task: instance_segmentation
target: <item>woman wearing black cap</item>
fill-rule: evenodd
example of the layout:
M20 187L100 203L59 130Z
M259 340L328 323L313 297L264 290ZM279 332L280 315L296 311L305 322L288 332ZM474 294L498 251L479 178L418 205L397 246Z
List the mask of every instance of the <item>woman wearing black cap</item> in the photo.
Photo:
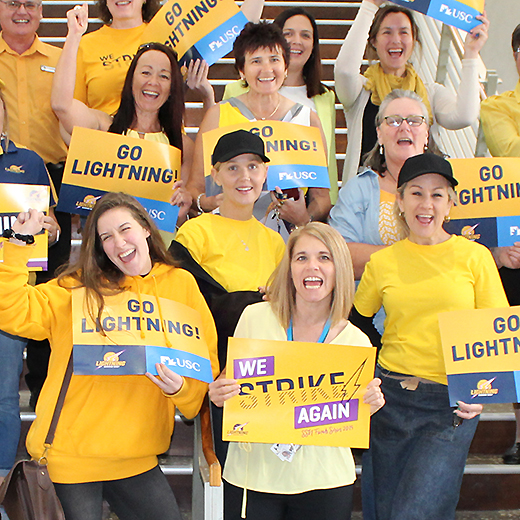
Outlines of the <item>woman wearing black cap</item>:
M382 381L382 388L387 404L372 420L370 449L363 466L364 486L373 491L376 520L448 520L454 518L466 457L483 406L459 402L456 409L450 407L438 321L438 313L464 309L506 307L507 302L492 255L485 247L459 236L449 234L442 228L455 199L454 188L457 184L448 161L436 155L425 153L407 159L399 173L396 206L399 220L406 232L407 238L373 254L365 269L354 302L355 324L375 314L382 305L387 314L376 374Z

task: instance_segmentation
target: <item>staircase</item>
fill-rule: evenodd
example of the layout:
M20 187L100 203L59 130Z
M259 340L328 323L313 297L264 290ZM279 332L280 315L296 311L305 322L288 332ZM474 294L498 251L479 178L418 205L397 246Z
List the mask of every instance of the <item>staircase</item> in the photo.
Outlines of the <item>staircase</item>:
M520 466L505 466L499 457L513 441L515 428L514 417L510 406L499 405L484 411L471 450L471 454L465 471L457 520L492 520L500 518L520 518ZM161 465L176 493L184 518L202 519L200 496L203 485L198 477L199 439L194 443L194 432L198 425L177 416L174 437L171 448L161 459ZM300 2L282 1L266 1L263 18L271 20L286 7L303 6L315 16L319 26L324 83L333 88L333 70L336 56L361 2L305 0ZM439 80L456 90L458 69L460 60L460 35L419 14L418 19L423 36L425 52L421 60L421 75ZM44 41L61 46L66 34L65 12L77 3L70 0L43 0L43 18L39 32ZM454 157L470 156L475 148L478 127L460 133L443 133L443 146ZM237 77L231 57L225 57L210 69L210 79L216 93L216 100L221 99L225 84ZM338 171L341 176L347 140L344 115L341 105L336 103L336 157L338 161ZM186 98L186 132L194 137L202 118L202 103L189 91ZM19 450L20 457L25 453L24 437L34 416L25 405L22 413L23 427ZM360 477L355 487L355 520L361 520ZM96 14L93 0L88 0L91 7L89 31L101 26ZM27 390L22 395L22 406L28 402ZM210 479L211 468L205 468L206 481ZM359 477L362 470L358 463L357 470ZM485 73L484 66L481 73L484 79ZM195 472L194 485L192 479Z

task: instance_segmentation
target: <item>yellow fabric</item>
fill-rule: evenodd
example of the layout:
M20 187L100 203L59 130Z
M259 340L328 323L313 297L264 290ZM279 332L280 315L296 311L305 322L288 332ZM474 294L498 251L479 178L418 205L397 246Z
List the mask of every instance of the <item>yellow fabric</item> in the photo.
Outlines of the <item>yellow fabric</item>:
M114 29L106 25L97 30L82 37L78 52L76 80L74 97L92 108L100 110L110 115L114 114L118 109L125 77L131 62L142 42L142 36L147 24L143 24L137 27L129 29Z
M53 72L62 50L42 42L36 37L30 48L21 55L12 50L0 36L0 78L7 84L3 92L7 108L9 128L9 138L16 143L34 151L46 162L57 163L65 160L67 152L66 147L60 136L58 120L51 108L50 99L53 77Z
M190 220L181 226L175 239L187 248L196 262L200 265L219 283L229 292L250 290L255 291L261 286L265 286L269 277L282 258L285 250L285 243L279 234L269 229L252 217L249 221L242 221L231 219L218 215L208 213Z
M447 384L438 321L438 313L465 309L494 308L509 307L493 257L487 248L460 236L453 235L445 242L435 245L418 245L406 239L373 254L366 266L355 296L354 304L359 313L365 316L372 316L383 306L386 314L379 363L386 369L400 373L422 377L443 384Z
M146 140L170 145L167 135L163 132L156 132L152 133L145 133L143 138ZM128 129L125 135L136 138L141 138L140 134L136 131L132 129Z
M433 121L432 110L428 96L428 92L423 82L411 64L406 65L405 77L399 77L392 74L386 74L379 63L369 66L363 75L368 79L364 86L365 89L372 92L371 96L371 100L374 105L379 106L384 99L392 90L399 89L409 90L413 91L420 96L428 111L430 123Z
M167 451L174 424L175 406L187 417L192 417L198 412L208 384L185 377L181 391L167 399L160 389L143 375L109 376L77 376L73 375L59 420L53 445L47 454L50 477L56 483L78 483L126 478L146 471L157 465L157 455ZM17 335L38 340L49 338L51 346L51 353L48 376L42 389L36 409L37 418L32 425L27 438L27 448L33 458L37 459L43 454L45 438L73 344L72 327L71 289L58 286L56 280L33 287L27 286L27 270L25 266L31 248L5 242L4 247L4 261L0 266L0 320L5 331ZM185 304L200 312L203 324L203 333L208 345L213 374L218 374L218 362L216 352L216 331L211 315L193 277L184 270L156 263L149 275L124 278L122 284L136 294L153 294Z
M520 80L514 91L507 91L500 95L492 96L482 102L480 117L487 145L491 154L498 157L520 157Z
M230 442L223 477L233 485L257 491L275 493L290 494L299 493L316 489L328 489L352 484L356 480L354 463L350 449L345 447L301 446L290 463L281 460L270 450L271 444L263 444L255 443L247 444ZM268 301L246 307L235 330L234 337L283 341L288 340L285 331L272 311ZM350 323L345 328L331 343L337 345L348 345L372 347L366 335ZM317 353L322 356L326 350L326 345L317 344Z
M391 245L401 239L398 224L394 216L394 211L393 211L395 200L395 195L392 194L383 190L380 190L380 200L379 223L379 231L381 239L384 245Z

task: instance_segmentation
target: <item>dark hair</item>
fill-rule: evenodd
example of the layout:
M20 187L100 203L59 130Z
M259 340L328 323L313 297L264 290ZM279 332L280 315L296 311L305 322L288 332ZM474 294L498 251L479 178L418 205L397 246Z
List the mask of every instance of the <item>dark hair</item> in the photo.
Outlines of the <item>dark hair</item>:
M313 49L309 58L303 68L303 76L307 89L307 97L311 98L317 95L324 93L329 89L321 83L322 71L322 66L320 52L318 27L314 17L304 9L300 7L294 7L282 11L275 19L273 23L280 27L283 35L284 26L288 19L298 15L305 16L309 21L313 30Z
M377 53L374 47L373 43L375 40L382 24L386 16L392 13L402 13L406 15L410 22L414 41L421 45L421 42L419 34L419 29L412 12L407 8L396 5L388 4L378 10L375 16L369 32L367 47L367 58L372 60L377 59Z
M161 0L145 0L142 6L142 17L144 22L149 22L160 8L161 6ZM98 13L98 17L106 24L110 24L112 21L112 15L107 5L107 0L97 0Z
M133 79L138 60L145 53L152 50L163 52L169 59L171 66L171 84L169 97L161 107L158 116L159 122L171 145L182 151L182 130L184 111L183 81L175 51L165 45L155 42L141 45L139 49L131 63L125 79L119 108L108 131L113 133L122 134L126 132L134 122L136 116L133 92Z
M512 42L511 40L513 50L515 53L520 46L520 24L518 25L517 25L512 34Z
M104 296L120 293L126 289L120 285L125 276L108 257L105 252L97 230L98 221L103 214L112 209L119 208L126 208L140 225L151 234L147 239L151 263L162 263L173 266L177 265L166 249L163 241L155 224L144 207L132 196L120 192L118 193L108 193L98 200L88 218L82 234L83 238L80 253L78 259L73 265L65 265L58 277L58 285L72 289L82 287L86 289L87 310L92 319L100 318L104 307ZM70 278L78 284L70 283Z
M422 114L425 118L425 123L430 127L431 123L429 119L428 109L419 95L412 91L401 89L394 89L382 101L375 119L375 123L376 127L380 127L384 119L384 114L389 104L396 99L409 99L416 102L421 106ZM381 176L387 169L385 153L381 153L380 145L377 141L374 146L364 157L363 166L371 169ZM427 147L427 151L444 157L444 155L438 147L432 137L429 131Z
M235 67L238 72L244 72L245 56L247 52L253 52L260 48L264 47L274 51L280 47L284 59L286 68L288 67L290 58L290 47L283 35L282 31L279 26L263 21L257 24L248 22L234 42L233 48L235 59Z

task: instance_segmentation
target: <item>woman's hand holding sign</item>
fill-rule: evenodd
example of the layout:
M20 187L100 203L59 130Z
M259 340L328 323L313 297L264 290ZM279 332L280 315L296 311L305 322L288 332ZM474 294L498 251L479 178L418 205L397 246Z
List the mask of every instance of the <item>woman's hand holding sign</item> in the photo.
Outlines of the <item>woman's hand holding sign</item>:
M381 379L375 378L368 383L366 391L363 397L363 402L370 405L371 409L370 415L372 415L385 405L385 399L380 387L381 383Z
M165 394L172 395L178 392L182 388L184 381L183 377L177 374L163 364L157 363L155 364L159 376L154 376L147 372L145 375L165 393Z
M39 233L44 226L44 214L36 209L30 209L26 212L21 212L18 216L12 227L13 231L16 233L24 235L34 235ZM23 243L14 239L10 239L18 243Z
M209 396L211 400L216 406L221 407L223 406L225 401L239 394L240 388L235 379L226 379L226 370L224 369L217 379L213 382L209 384Z

